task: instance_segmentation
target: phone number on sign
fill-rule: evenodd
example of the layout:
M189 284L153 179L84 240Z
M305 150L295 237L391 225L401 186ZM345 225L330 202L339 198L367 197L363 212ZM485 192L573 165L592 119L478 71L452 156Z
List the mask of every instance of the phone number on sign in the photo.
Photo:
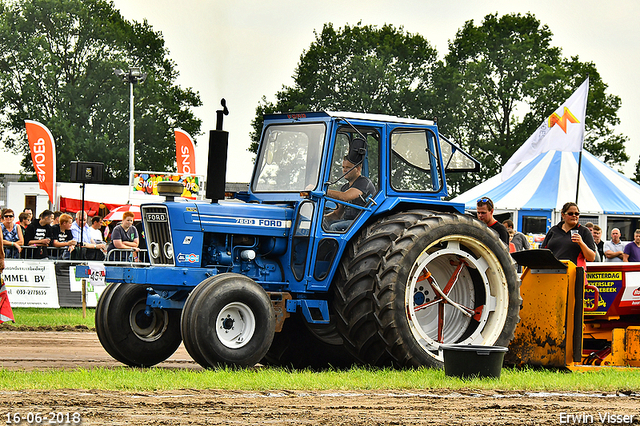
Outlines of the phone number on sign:
M6 413L6 424L19 424L24 422L28 424L80 424L82 419L80 414L76 412L71 413L55 412L49 412L45 414L41 413L29 412L25 414L17 413Z

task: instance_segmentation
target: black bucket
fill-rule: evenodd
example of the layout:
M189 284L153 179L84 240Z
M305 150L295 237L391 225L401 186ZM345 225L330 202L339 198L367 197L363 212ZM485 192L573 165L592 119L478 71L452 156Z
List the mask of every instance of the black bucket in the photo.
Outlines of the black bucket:
M462 345L441 345L443 351L445 375L463 378L498 378L500 377L504 356L508 349L506 347L496 346Z

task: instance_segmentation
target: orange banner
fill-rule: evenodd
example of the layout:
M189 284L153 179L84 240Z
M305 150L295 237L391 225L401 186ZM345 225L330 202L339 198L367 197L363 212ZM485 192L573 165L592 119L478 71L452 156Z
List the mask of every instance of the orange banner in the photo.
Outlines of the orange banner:
M196 173L195 168L195 145L192 139L188 133L181 129L175 129L176 151L177 173L183 175L193 175Z
M30 150L35 172L37 176L40 188L46 191L52 204L55 204L56 168L56 153L54 140L48 128L39 122L29 120L25 120L26 129Z

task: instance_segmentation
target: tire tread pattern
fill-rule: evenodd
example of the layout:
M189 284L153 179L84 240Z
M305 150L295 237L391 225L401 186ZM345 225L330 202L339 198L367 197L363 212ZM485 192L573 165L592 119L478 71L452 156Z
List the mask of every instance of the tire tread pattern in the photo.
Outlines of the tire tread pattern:
M338 320L337 328L344 340L345 347L361 362L378 366L417 367L427 364L436 367L442 367L441 363L427 357L415 357L422 351L411 348L419 344L398 326L398 318L404 315L405 302L397 297L400 289L405 283L398 283L402 260L418 239L439 227L455 227L457 223L473 227L488 235L488 240L504 268L509 284L509 310L505 325L496 345L507 345L513 337L522 303L515 263L498 237L481 222L467 215L453 214L422 210L411 210L382 218L365 228L348 246L339 267L334 284L335 307Z

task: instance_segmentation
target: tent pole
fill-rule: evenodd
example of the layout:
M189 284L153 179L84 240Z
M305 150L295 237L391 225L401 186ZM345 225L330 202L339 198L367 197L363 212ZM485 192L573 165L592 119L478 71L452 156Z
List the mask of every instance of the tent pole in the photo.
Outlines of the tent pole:
M580 149L579 154L578 169L577 173L577 177L576 192L575 203L578 204L579 186L580 176L581 172L582 152Z

